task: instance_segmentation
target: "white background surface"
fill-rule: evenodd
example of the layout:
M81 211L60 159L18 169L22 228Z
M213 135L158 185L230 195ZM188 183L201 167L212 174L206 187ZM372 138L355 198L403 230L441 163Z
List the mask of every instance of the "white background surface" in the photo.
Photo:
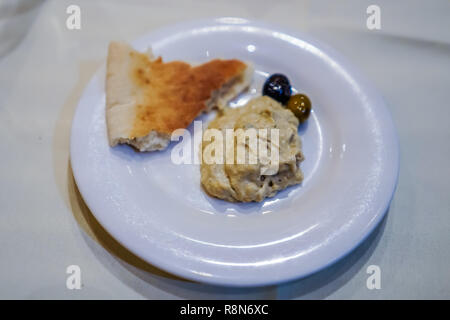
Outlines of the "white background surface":
M2 164L0 172L0 298L132 298L164 299L169 298L289 298L369 299L450 298L450 196L449 140L450 98L450 1L280 1L275 2L247 1L124 1L59 1L0 1L0 145ZM179 21L212 16L236 16L267 21L303 31L337 49L372 81L386 98L398 130L401 152L399 184L388 214L378 229L356 250L338 263L308 278L272 287L241 289L214 287L178 279L143 262L115 242L96 222L80 197L73 181L68 155L70 126L74 110L84 86L105 58L107 45L111 39L132 40L158 27ZM66 9L71 3L81 6L82 30L72 32L65 27ZM81 266L83 286L81 290L67 290L66 285L66 267L73 264ZM377 3L381 9L381 30L371 31L366 28L366 7ZM377 264L381 269L381 290L368 290L366 267Z

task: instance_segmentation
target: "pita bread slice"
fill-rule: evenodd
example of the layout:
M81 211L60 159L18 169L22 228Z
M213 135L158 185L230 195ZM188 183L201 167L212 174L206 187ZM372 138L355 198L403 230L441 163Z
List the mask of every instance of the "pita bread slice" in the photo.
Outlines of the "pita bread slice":
M177 128L186 128L200 113L208 111L215 107L222 108L233 98L249 86L253 72L253 67L238 60L224 60L216 59L194 67L182 61L175 61L164 63L160 57L154 58L150 51L146 54L137 51L127 44L118 42L111 42L109 46L106 81L106 114L109 142L111 146L124 143L132 145L140 151L151 151L164 149L169 145L171 133Z

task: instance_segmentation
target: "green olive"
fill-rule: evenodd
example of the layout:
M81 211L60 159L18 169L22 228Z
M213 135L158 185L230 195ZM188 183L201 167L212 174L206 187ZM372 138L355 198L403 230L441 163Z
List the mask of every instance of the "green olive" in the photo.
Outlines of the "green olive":
M287 108L291 110L298 119L300 123L302 123L307 120L310 114L311 110L311 103L309 99L306 95L302 94L297 94L292 96L291 96L287 103Z

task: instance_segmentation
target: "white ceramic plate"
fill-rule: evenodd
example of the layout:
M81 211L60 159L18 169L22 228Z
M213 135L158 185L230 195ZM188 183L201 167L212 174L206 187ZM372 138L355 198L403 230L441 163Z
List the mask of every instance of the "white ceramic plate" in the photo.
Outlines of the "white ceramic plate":
M151 33L133 42L135 48L143 51L149 46L166 61L177 59L193 62L203 62L218 57L253 61L256 68L252 90L233 101L232 106L239 106L252 97L260 94L263 82L269 73L280 72L286 74L296 90L307 94L312 101L313 111L308 122L299 129L306 159L301 165L305 178L302 185L289 188L261 203L233 204L209 197L201 190L199 165L174 165L170 157L172 147L162 152L140 154L126 146L110 148L107 140L105 118L104 67L99 70L87 86L77 108L73 123L71 139L71 162L75 178L82 195L95 217L121 244L146 261L179 276L199 281L224 285L245 286L272 284L304 276L323 268L351 251L373 230L387 210L396 185L399 162L398 142L393 122L382 98L350 65L331 49L300 33L288 31L262 23L236 18L221 18L180 24ZM201 118L206 122L215 115L211 114Z

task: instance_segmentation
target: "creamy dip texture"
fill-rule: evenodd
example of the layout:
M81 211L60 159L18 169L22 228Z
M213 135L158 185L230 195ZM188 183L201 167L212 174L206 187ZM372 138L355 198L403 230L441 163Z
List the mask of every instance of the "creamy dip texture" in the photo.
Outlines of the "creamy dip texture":
M244 164L238 164L237 158L239 141L233 143L235 161L228 161L225 157L226 151L224 150L224 160L219 163L212 163L203 160L201 166L201 183L204 189L209 195L232 202L242 202L261 201L265 198L273 196L279 191L293 185L301 183L303 179L303 175L299 165L304 158L301 149L301 141L298 135L298 120L292 112L270 97L263 96L251 100L246 106L239 108L228 108L208 125L208 129L216 129L222 131L225 138L225 129L244 129L254 128L258 133L262 129L277 129L279 139L272 141L272 135L257 134L258 143L265 142L269 150L276 148L278 155L277 169L273 172L263 170L267 167L267 162L263 161L262 154L258 153L256 163L248 163L248 154ZM202 155L205 156L204 152L213 141L205 140L205 134L202 144ZM255 150L251 148L241 140L242 147L247 149L247 154Z

